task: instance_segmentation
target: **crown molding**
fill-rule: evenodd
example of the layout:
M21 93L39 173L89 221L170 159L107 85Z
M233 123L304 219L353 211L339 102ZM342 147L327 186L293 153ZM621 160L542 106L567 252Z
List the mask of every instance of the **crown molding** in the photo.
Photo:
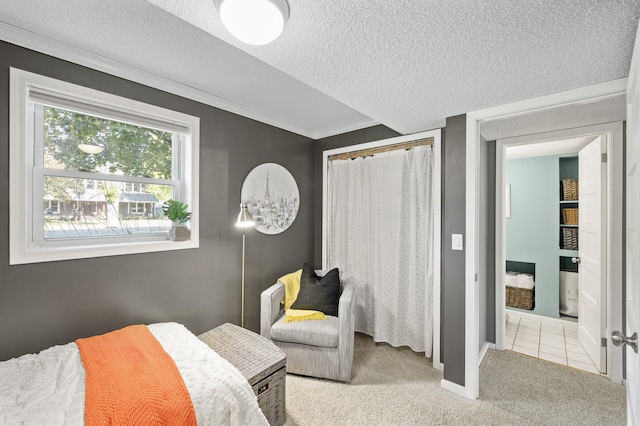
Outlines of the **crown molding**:
M371 120L363 120L336 127L321 130L313 129L292 122L264 111L220 97L212 93L192 87L141 69L127 65L122 63L52 39L47 37L18 27L0 20L0 39L10 43L70 62L174 94L282 129L316 140L321 138L379 124Z
M341 125L316 131L314 139L318 140L324 138L353 131L362 129L374 126L380 124L376 121L369 118L363 118L365 119L358 120Z
M554 93L533 98L488 108L467 113L473 116L475 120L487 122L526 115L531 113L552 110L557 107L587 103L602 100L621 95L626 95L628 78L624 77L618 79L569 90Z

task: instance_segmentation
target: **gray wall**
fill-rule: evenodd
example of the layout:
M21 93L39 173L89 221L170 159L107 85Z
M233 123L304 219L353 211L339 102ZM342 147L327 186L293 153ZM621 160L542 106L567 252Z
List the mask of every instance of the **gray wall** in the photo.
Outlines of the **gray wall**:
M465 184L466 174L465 169L466 147L466 114L447 118L444 142L442 148L442 194L443 198L442 207L442 324L442 349L444 365L444 379L462 386L465 384L465 251L453 251L451 245L451 234L465 234Z
M496 243L496 236L495 232L496 226L496 150L496 141L490 141L485 144L487 144L487 160L486 158L487 170L486 172L488 192L487 190L486 223L486 241L484 258L486 265L485 270L487 283L485 297L486 296L484 318L485 316L486 326L485 338L488 343L496 343L496 308L495 304L496 290L496 267L495 263ZM483 315L482 309L479 315Z
M253 167L264 162L277 162L293 173L299 187L301 204L297 219L286 232L271 237L254 231L247 232L246 297L245 325L256 332L259 328L259 294L280 276L301 267L304 262L314 260L314 145L310 139L208 106L5 43L0 41L0 206L0 282L0 360L43 349L55 344L64 344L77 338L107 331L134 323L176 321L185 324L193 333L199 333L225 322L240 323L241 234L233 225L239 209L242 180ZM200 249L9 266L8 169L8 98L10 65L22 69L197 116L201 118L200 187Z
M479 164L486 166L480 168L479 173L480 178L478 184L478 226L478 245L481 249L478 265L479 318L479 350L481 351L486 343L495 343L495 240L495 197L496 175L496 158L495 154L496 146L495 141L486 141L481 135L478 150Z
M482 314L487 312L487 290L491 285L487 279L487 262L482 261L486 258L481 251L480 260L477 267L478 276L479 310L479 322L478 326L479 334L478 338L479 350L480 352L487 341L487 316ZM487 241L488 231L487 227L488 223L488 201L487 197L489 190L488 173L479 173L478 186L478 237L479 247L482 247L483 242ZM488 162L488 146L482 137L478 149L478 157L480 165Z

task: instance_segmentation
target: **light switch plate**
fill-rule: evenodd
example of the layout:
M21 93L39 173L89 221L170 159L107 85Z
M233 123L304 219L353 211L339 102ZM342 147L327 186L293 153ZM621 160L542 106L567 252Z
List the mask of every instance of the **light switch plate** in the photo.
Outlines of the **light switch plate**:
M459 251L463 250L463 235L461 234L452 234L452 250L459 250Z

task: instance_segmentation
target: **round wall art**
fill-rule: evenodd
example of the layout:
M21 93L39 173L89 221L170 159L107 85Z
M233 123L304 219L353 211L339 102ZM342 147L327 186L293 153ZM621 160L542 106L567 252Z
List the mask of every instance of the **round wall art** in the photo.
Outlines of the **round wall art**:
M300 201L298 187L295 180L289 171L279 164L273 163L264 163L251 170L244 180L241 191L241 201L247 203L248 209L256 222L255 229L262 233L272 235L282 233L291 226L297 215Z

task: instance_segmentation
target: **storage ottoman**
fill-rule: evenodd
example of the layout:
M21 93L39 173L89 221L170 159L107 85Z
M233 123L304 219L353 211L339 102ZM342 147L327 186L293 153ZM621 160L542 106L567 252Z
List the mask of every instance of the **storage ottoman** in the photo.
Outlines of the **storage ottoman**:
M271 425L279 426L284 424L286 417L285 388L286 356L280 349L267 339L255 333L232 324L227 323L197 336L216 352L233 364L243 375L252 387L257 396L259 405Z

